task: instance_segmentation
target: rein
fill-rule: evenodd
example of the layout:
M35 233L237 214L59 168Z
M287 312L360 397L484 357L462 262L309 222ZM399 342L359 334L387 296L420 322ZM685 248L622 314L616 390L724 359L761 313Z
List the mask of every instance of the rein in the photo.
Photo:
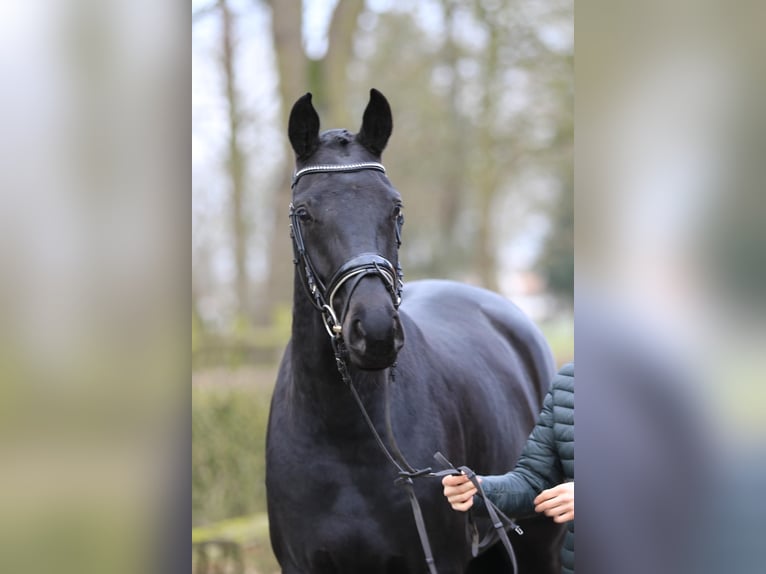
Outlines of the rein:
M430 574L438 574L436 568L421 508L414 490L414 479L422 477L441 477L453 474L465 474L477 489L478 495L483 499L491 520L493 528L480 543L477 528L469 511L468 518L468 533L472 543L472 555L477 557L479 550L495 542L494 535L501 540L511 560L514 573L518 570L515 555L505 528L512 528L519 534L523 533L520 527L497 508L486 496L477 475L467 466L455 467L439 451L433 456L442 466L448 466L447 470L432 472L431 467L416 469L410 465L397 445L391 423L388 396L386 392L386 427L391 451L387 446L376 429L352 380L348 367L348 353L342 333L342 324L350 297L359 281L366 275L377 275L382 279L392 298L395 308L400 307L403 284L403 273L397 257L396 266L378 253L363 253L348 260L339 267L326 285L321 281L307 253L298 215L292 203L289 208L290 232L293 244L294 262L302 279L304 291L314 307L321 313L324 327L329 335L336 362L336 366L343 382L348 386L357 405L380 450L397 471L398 476L393 483L405 491L410 502L418 534ZM303 168L294 174L291 186L293 189L302 176L317 173L336 173L375 170L385 173L384 165L375 162L338 165L316 165ZM342 313L335 313L334 300L340 288L352 278L351 289ZM396 221L396 234L397 250L401 244L401 229L404 218L400 215ZM389 385L394 385L396 363L389 368Z
M495 536L500 539L511 561L514 572L518 572L516 557L506 531L508 527L520 535L524 532L513 520L505 515L487 496L475 472L466 466L456 467L437 451L433 458L448 469L432 473L431 467L416 469L411 466L401 452L392 431L388 400L386 404L386 426L389 440L394 454L389 450L375 427L353 383L347 366L345 345L340 334L331 339L336 361L336 365L342 379L350 390L361 413L379 448L392 465L397 469L398 475L393 484L405 490L411 505L414 519L425 558L430 574L438 574L432 552L421 508L414 490L413 479L423 477L442 477L448 475L464 474L476 487L478 496L483 500L491 521L493 529L480 541L477 527L469 511L467 527L467 534L471 542L472 554L475 558L480 550L496 542ZM389 384L395 383L394 364L389 370Z

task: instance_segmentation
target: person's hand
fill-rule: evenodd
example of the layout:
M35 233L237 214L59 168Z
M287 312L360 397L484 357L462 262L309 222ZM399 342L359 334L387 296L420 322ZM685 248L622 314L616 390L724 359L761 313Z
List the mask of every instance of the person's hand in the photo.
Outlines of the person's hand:
M549 489L543 491L534 499L535 511L550 517L557 523L563 523L574 520L574 482L566 482Z
M454 510L461 511L467 511L473 504L473 497L476 493L477 489L464 473L459 475L450 475L446 476L441 480L444 487L444 494Z

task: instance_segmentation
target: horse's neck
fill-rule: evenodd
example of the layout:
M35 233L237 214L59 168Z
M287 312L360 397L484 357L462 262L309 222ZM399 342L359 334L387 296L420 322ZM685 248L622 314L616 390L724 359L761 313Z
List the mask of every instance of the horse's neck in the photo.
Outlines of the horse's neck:
M321 313L312 306L303 292L299 290L296 282L296 292L293 305L292 334L291 343L293 367L322 379L338 376L337 370L330 338L323 324Z
M317 416L323 426L348 429L355 428L367 433L363 418L348 386L342 380L337 368L335 357L329 336L323 325L320 312L312 306L302 291L296 291L293 310L291 353L293 395L297 403L313 416ZM348 367L355 387L374 419L382 412L383 400L383 384L388 371L372 372L361 372L349 364Z

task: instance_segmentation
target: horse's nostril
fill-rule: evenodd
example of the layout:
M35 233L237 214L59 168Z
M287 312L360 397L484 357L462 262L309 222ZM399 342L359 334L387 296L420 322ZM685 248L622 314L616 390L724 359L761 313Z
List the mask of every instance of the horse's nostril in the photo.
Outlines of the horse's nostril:
M397 353L403 347L404 341L404 334L401 322L397 313L393 316L394 326L394 346Z
M364 328L360 319L355 319L352 323L352 332L354 336L358 337L363 338L365 334Z
M358 353L363 354L367 352L367 343L365 330L360 319L354 319L351 324L351 335L349 340L351 349Z

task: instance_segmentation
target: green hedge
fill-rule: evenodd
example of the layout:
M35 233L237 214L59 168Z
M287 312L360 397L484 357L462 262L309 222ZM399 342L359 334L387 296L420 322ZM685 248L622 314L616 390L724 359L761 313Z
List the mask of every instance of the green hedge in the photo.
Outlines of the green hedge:
M192 388L192 519L194 525L206 524L232 517L266 512L264 477L265 467L265 435L271 390L267 388Z

